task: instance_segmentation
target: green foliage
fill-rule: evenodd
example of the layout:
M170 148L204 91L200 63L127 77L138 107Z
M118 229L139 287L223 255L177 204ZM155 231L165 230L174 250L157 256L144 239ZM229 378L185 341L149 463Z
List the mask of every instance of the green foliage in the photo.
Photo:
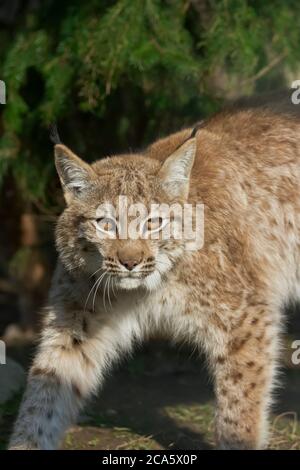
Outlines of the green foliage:
M46 0L36 9L19 18L13 32L0 28L0 78L6 80L9 102L0 109L0 126L3 130L0 142L0 185L8 174L12 174L23 198L49 209L56 206L55 194L56 182L54 175L51 146L47 139L47 127L51 121L58 121L63 131L64 140L87 158L98 158L102 155L142 145L156 136L186 125L216 110L224 99L269 87L271 83L284 84L286 79L283 72L292 69L297 70L298 46L300 42L300 3L296 0L279 1L235 0L92 0L88 2Z
M22 396L22 392L17 392L8 402L0 404L0 451L7 449L8 441L9 436L12 428L13 422L15 420L20 404Z

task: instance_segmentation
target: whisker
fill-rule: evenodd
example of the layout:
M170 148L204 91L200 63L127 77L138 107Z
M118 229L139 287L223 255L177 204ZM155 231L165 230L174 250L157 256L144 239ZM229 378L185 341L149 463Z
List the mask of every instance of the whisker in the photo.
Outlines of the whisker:
M111 275L108 275L108 297L110 306L112 309L112 304L110 295L110 291L111 283L110 285L111 279Z
M106 271L101 274L101 275L98 279L95 290L93 298L93 302L92 306L94 312L95 310L95 301L98 290L101 283L104 277L105 277Z
M89 292L89 293L86 299L84 308L84 312L86 312L86 308L90 297L97 283L99 278L97 278Z
M94 273L89 276L89 278L91 278L97 273L104 268L103 267L102 265L101 267L94 272Z
M116 298L115 285L115 280L113 276L111 274L112 284L112 291L115 298Z
M105 283L103 293L103 303L105 311L107 312L106 303L106 289L109 277L107 277Z
M106 299L107 298L108 300L108 294L106 294L106 291L108 287L109 277L108 275L105 281L104 292L104 299L106 303ZM107 312L106 305L106 304L105 305L105 309Z

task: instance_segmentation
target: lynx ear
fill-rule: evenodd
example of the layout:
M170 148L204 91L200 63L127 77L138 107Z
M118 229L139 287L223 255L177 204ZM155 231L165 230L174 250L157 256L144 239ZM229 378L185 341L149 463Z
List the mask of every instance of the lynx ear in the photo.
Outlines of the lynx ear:
M163 185L166 191L173 197L181 197L185 198L188 196L190 176L195 157L196 149L196 138L191 138L183 144L172 154L167 159L163 164L159 174L163 181Z
M78 197L87 189L95 175L91 167L77 156L67 147L61 144L57 144L54 151L55 155L55 163L57 170L65 195L66 202L69 203L74 196Z

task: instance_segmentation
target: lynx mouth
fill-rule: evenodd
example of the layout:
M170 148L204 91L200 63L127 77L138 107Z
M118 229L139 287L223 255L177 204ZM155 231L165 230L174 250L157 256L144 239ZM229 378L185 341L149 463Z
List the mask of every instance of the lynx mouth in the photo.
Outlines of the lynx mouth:
M121 289L128 290L137 289L137 288L142 286L143 284L142 279L137 277L128 276L124 277L124 276L119 279L119 286Z
M98 279L102 278L101 285L105 280L106 278L110 278L114 287L126 290L130 290L140 288L138 287L143 287L147 288L147 279L154 275L157 269L146 270L126 271L114 269L110 269L104 266L98 271L97 276L93 275L94 282Z
M148 276L149 276L155 271L151 271L147 272L129 272L127 273L121 272L114 276L116 280L118 287L122 289L128 290L135 289L139 287L145 286L145 282Z
M137 272L114 272L112 273L108 271L105 273L109 276L113 276L112 277L114 281L114 286L122 290L131 290L139 288L144 288L148 290L152 290L151 286L157 285L157 282L153 282L155 278L157 280L161 277L156 269L145 272L135 271Z
M112 275L116 278L123 279L129 279L127 278L136 279L143 279L154 272L154 269L153 271L145 272L138 272L140 271L132 272L128 272L110 273L108 270L107 274Z
M122 290L129 290L141 288L152 291L158 288L161 284L163 279L167 273L172 267L172 263L164 254L154 259L149 263L142 264L131 269L124 268L111 260L112 259L104 260L102 267L102 275L105 277L109 277L113 286Z

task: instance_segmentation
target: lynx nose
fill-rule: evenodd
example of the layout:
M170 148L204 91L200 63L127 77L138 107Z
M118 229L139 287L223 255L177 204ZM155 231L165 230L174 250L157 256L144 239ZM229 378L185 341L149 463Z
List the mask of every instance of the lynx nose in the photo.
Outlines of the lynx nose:
M126 269L130 271L134 269L133 268L140 264L142 260L142 253L135 253L134 256L128 256L128 253L126 253L118 252L118 257L120 264L122 264Z

